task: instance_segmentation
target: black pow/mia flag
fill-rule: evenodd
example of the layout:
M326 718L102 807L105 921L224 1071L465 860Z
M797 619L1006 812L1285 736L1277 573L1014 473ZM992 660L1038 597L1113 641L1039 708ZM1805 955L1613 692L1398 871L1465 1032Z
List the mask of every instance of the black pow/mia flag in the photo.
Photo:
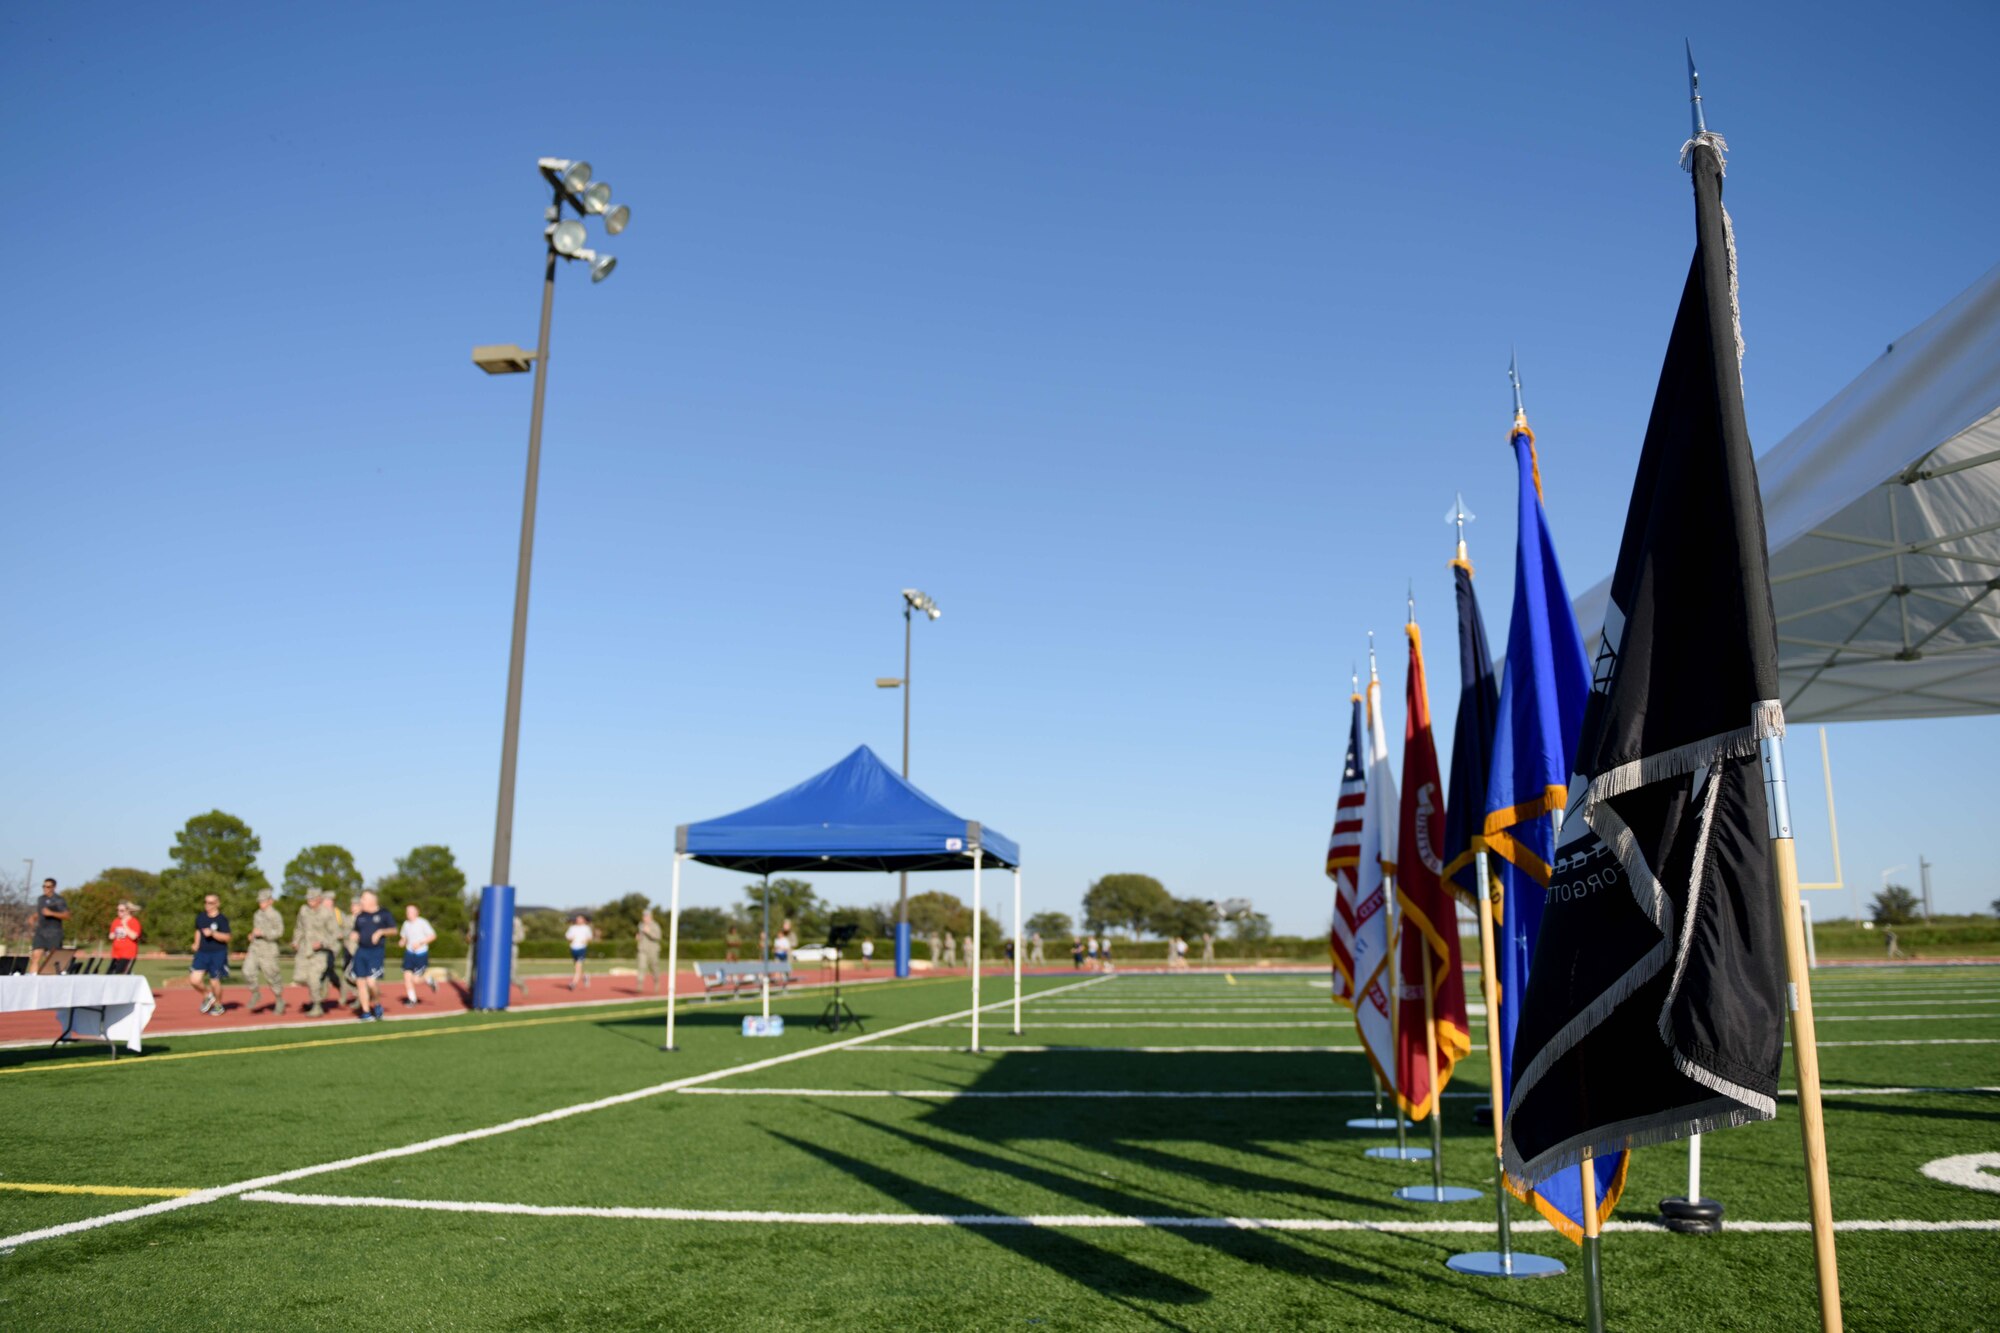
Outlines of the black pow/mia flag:
M1784 1037L1783 941L1759 744L1783 733L1765 527L1742 398L1733 237L1722 204L1722 141L1703 133L1685 151L1694 182L1697 246L1664 362L1633 490L1515 1047L1504 1151L1507 1170L1530 1184L1592 1156L1773 1117Z

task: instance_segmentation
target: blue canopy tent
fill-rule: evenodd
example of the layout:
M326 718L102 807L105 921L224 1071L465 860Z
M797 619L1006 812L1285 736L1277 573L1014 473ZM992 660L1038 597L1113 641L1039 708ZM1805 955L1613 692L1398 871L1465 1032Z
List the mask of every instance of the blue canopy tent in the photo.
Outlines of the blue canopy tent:
M669 996L667 1046L672 1047L677 978L680 868L684 859L761 876L794 872L874 872L970 870L973 876L972 988L973 992L972 1049L979 1049L981 874L989 866L1014 873L1014 1032L1020 1032L1020 986L1023 949L1018 844L979 822L962 818L909 783L864 744L830 768L769 799L715 819L678 826L672 876L669 935ZM765 1014L769 1003L768 975L764 985Z

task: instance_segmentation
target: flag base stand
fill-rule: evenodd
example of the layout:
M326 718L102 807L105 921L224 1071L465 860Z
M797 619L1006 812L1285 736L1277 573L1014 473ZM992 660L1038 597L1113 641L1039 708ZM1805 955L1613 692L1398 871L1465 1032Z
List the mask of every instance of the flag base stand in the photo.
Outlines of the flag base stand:
M1365 1130L1394 1130L1398 1124L1394 1118L1375 1116L1350 1119L1345 1122L1347 1128Z
M1724 1207L1719 1201L1703 1198L1692 1200L1682 1197L1671 1197L1661 1200L1659 1207L1661 1225L1670 1231L1681 1234L1698 1235L1714 1234L1722 1231Z
M1393 1197L1403 1201L1438 1204L1465 1202L1483 1197L1481 1191L1472 1188L1432 1185L1400 1187L1393 1192Z
M1480 1251L1453 1255L1446 1262L1446 1268L1463 1275L1520 1279L1553 1277L1565 1274L1568 1268L1559 1260L1538 1254L1519 1252Z
M1475 1125L1490 1128L1493 1123L1493 1112L1491 1107L1487 1105L1480 1105L1473 1109L1472 1118Z
M1365 1156L1380 1160L1425 1161L1431 1159L1432 1153L1430 1148L1401 1146L1386 1146L1366 1149Z

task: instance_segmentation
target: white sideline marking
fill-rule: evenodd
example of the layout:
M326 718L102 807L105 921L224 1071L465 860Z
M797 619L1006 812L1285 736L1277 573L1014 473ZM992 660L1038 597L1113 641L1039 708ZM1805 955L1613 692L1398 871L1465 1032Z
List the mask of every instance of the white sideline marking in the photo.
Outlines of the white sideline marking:
M1488 1222L1173 1216L1130 1216L1110 1214L1028 1215L804 1212L521 1204L500 1202L398 1199L376 1196L305 1195L257 1189L242 1196L248 1202L326 1207L366 1208L547 1217L661 1221L740 1222L762 1224L1111 1229L1258 1230L1305 1232L1371 1232L1438 1234L1491 1234L1494 1226ZM1834 1230L1919 1232L2000 1231L2000 1218L1946 1222L1897 1220L1837 1220ZM1809 1221L1747 1221L1731 1219L1724 1232L1808 1232ZM1659 1223L1648 1221L1608 1221L1603 1230L1670 1234ZM1552 1232L1551 1223L1523 1221L1512 1224L1514 1232Z
M1991 1013L1939 1013L1919 1014L1903 1013L1899 1014L1833 1015L1818 1015L1818 1022L1894 1021L1990 1020L1998 1016Z
M1362 1046L1293 1045L999 1045L988 1042L978 1054L1023 1053L1100 1054L1107 1053L1362 1053ZM955 1053L974 1053L964 1046L897 1044L887 1046L858 1048L860 1053L889 1052ZM1483 1045L1475 1044L1472 1049L1483 1050Z
M21 1245L195 1206L297 1180L449 1147L548 1123L775 1066L899 1034L945 1024L968 1016L968 1009L856 1037L807 1048L504 1122L493 1126L441 1136L412 1144L195 1191L186 1195L104 1215L74 1221L0 1238L0 1255ZM1098 983L1101 977L1045 991L1050 994ZM995 1010L1012 1004L1012 996L981 1007Z
M1834 999L1823 999L1815 993L1815 1007L1833 1006L1842 1007L1883 1007L1895 1005L1910 1006L1935 1006L1970 1003L2000 1006L2000 997L1990 1000L1958 995L1942 999L1932 999L1901 997L1860 1000Z
M2000 1174L1994 1174L1995 1168L2000 1168L2000 1152L1983 1152L1943 1158L1925 1163L1919 1170L1924 1176L1940 1182L1988 1192L2000 1193Z
M696 1087L683 1090L682 1095L878 1098L932 1100L983 1099L1171 1099L1194 1100L1323 1099L1369 1098L1375 1095L1371 1090L1254 1090L1232 1091L1086 1090L986 1090L922 1089L918 1090ZM1442 1095L1448 1098L1488 1099L1485 1091L1467 1092L1446 1090Z
M1860 1039L1825 1041L1817 1041L1816 1046L1821 1049L1833 1047L1925 1046L1971 1044L2000 1044L2000 1038L1975 1037L1967 1038L1897 1039Z
M1821 1096L1887 1096L1929 1094L2000 1094L2000 1086L1937 1087L1912 1086L1908 1087L1874 1087L1822 1088ZM1797 1089L1780 1089L1779 1096L1798 1096Z
M1062 1004L1046 1006L1049 1012L1064 1015L1151 1015L1155 1016L1272 1014L1293 1015L1316 1013L1325 1015L1328 1021L1336 1021L1349 1016L1349 1010L1329 1008L1326 1004L1282 1007L1226 1006L1191 1008L1124 1007L1105 1008Z
M1327 1029L1337 1022L1336 1017L1330 1014L1325 1020L1300 1022L1284 1021L1249 1021L1245 1022L1207 1021L1186 1022L1170 1017L1164 1017L1158 1022L1113 1021L1109 1022L1071 1022L1035 1020L1032 1025L1036 1030L1069 1029L1096 1030L1121 1029ZM970 1027L969 1019L953 1026Z

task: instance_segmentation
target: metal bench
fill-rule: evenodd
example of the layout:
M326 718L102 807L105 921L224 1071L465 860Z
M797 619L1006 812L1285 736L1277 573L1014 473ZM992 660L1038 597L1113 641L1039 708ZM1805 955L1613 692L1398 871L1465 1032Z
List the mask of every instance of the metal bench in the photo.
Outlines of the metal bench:
M696 961L694 967L704 987L704 999L712 998L718 991L727 990L732 997L747 989L760 989L767 970L773 987L780 990L787 989L792 978L791 961L772 960L769 964L754 960L745 962Z

